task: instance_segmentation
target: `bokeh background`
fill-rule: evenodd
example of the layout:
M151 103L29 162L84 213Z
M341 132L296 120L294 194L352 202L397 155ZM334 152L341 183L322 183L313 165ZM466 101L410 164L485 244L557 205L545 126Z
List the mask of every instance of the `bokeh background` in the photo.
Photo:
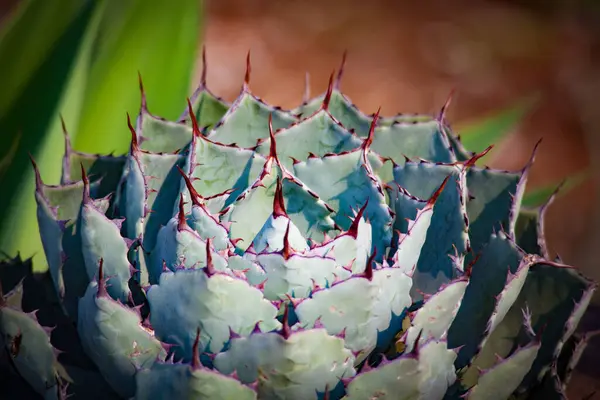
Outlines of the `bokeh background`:
M344 92L364 111L371 113L381 106L383 114L410 113L438 113L451 91L456 90L447 117L454 126L482 117L529 97L536 98L535 105L500 145L495 147L487 161L490 167L518 170L526 163L536 142L544 138L528 181L531 187L544 186L586 170L591 173L584 182L557 198L547 214L546 231L551 251L560 255L566 263L574 264L590 277L600 281L600 156L600 125L597 121L600 111L600 0L423 0L419 2L383 0L209 0L204 3L204 28L200 35L208 54L208 85L213 92L231 101L238 95L244 75L246 51L251 50L252 62L251 89L266 101L287 108L296 107L302 100L306 72L310 73L310 91L315 95L325 90L330 73L339 66L343 52L349 51L342 86ZM594 366L576 376L571 387L572 400L582 398L595 388L594 373L600 374L597 359ZM0 26L17 4L17 0L0 0ZM190 91L198 83L202 66L198 58ZM600 321L588 317L587 324L598 325Z

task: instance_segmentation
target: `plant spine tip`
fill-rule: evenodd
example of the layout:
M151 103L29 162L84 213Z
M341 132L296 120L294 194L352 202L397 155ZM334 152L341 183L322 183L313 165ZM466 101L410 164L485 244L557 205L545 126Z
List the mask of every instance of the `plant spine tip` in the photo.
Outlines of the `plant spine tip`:
M288 260L291 256L293 254L293 250L290 245L289 240L289 233L291 222L291 220L288 220L283 240L283 245L282 254L285 260Z
M134 127L133 127L129 113L127 113L127 122L131 135L131 152L132 154L138 151L139 149L138 142L137 133Z
M278 178L274 197L273 206L273 217L276 218L283 216L284 217L288 217L286 210L283 196L282 183L280 178Z
M448 175L444 180L437 190L434 193L428 201L426 206L427 210L433 208L439 197L443 191L447 183L451 176L452 175Z
M381 107L379 107L377 111L374 115L370 126L368 135L364 142L363 143L362 147L365 151L369 149L374 139L375 130L379 117L381 109Z
M364 277L370 281L372 280L373 276L373 265L375 258L377 254L377 248L374 248L372 253L368 259L366 263L365 270L363 274Z
M270 140L269 158L271 158L277 160L277 152L275 136L272 123L272 113L269 114L268 124Z
M210 276L214 275L215 271L215 270L212 258L211 247L211 239L207 237L206 244L206 265L205 270L207 275Z
M328 110L333 90L333 86L334 78L335 71L333 71L330 76L327 91L322 104L321 109L324 110Z
M183 178L189 193L190 193L190 197L193 204L198 206L202 206L200 199L202 199L202 197L195 189L190 179L186 174L181 167L177 166L176 166Z
M476 153L468 160L464 162L464 166L465 168L469 168L473 166L483 157L495 146L491 145L488 147L482 152L478 154Z
M248 88L250 82L251 66L251 55L250 50L249 50L246 57L246 68L244 80L244 87L247 88Z
M180 231L186 228L187 224L184 208L185 203L184 201L183 194L180 194L178 218L178 230Z
M287 304L285 307L283 316L282 321L282 327L280 333L280 334L283 338L287 340L290 336L291 334L291 330L289 324L289 307Z
M141 77L141 73L138 69L138 80L140 93L141 99L141 109L144 111L148 110L147 109L147 101L143 84L142 75Z
M107 296L106 284L104 280L103 262L103 258L100 258L99 261L98 271L97 286L97 297L100 297Z
M341 63L334 83L334 89L339 90L340 90L341 82L344 72L346 64L348 51L344 50L342 57Z
M358 232L358 228L361 218L362 218L367 207L369 202L369 201L368 197L364 204L361 208L354 219L350 227L347 232L347 233L355 239L357 238Z
M197 370L201 369L200 354L199 350L200 334L200 327L198 327L196 333L195 341L194 342L192 348L192 355L191 366L192 370Z
M206 51L206 47L204 44L202 47L202 68L201 75L200 84L202 88L206 88L207 76L207 70Z
M199 128L197 119L193 109L193 107L189 98L187 100L188 107L188 111L192 124L193 137L197 137L201 136L201 132Z

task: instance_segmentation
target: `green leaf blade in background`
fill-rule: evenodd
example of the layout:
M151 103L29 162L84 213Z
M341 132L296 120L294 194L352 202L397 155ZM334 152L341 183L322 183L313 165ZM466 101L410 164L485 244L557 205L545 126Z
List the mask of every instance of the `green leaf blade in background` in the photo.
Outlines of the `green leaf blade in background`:
M86 54L83 44L90 36L85 33L93 28L95 6L90 1L81 9L72 4L73 17L69 25L57 39L50 52L10 104L7 111L0 119L1 147L3 157L13 157L10 163L3 172L0 185L3 189L0 198L0 250L12 256L20 252L23 257L35 256L34 262L37 267L45 268L45 258L37 228L36 209L34 194L35 184L33 170L28 158L28 152L35 157L42 172L42 178L50 183L58 183L60 178L61 162L64 146L63 136L60 128L59 113L64 114L65 118L77 118L81 95L85 87ZM4 47L0 44L0 48L9 53L0 53L1 59L13 59L12 53L20 54L20 46ZM13 28L18 31L22 24L28 25L35 22L37 15L33 14L33 20L25 19L26 10ZM19 139L16 148L12 149L4 143L14 140L16 135ZM32 1L26 5L33 8L44 2ZM22 42L31 44L31 37L23 36ZM12 76L2 76L2 80L9 80ZM49 45L41 40L39 46ZM40 36L39 32L33 31L32 35Z
M461 142L467 150L478 153L483 151L492 144L499 143L509 134L513 131L527 114L533 109L539 98L539 94L533 94L518 101L505 109L492 111L489 115L469 121L458 124L457 131L460 134Z
M553 193L561 184L559 182L539 187L533 188L524 195L522 201L522 206L530 208L539 207L547 201ZM590 176L590 170L584 170L566 179L557 195L560 196L566 194L572 189L578 186L587 180Z
M90 4L80 0L61 0L60 6L53 2L47 1L26 0L21 2L11 19L7 21L0 34L0 54L3 60L0 64L0 77L2 81L2 91L0 91L0 117L4 117L13 104L22 93L25 87L54 49L58 41L84 7L89 7Z
M139 111L140 95L137 89L137 75L140 70L146 85L151 110L159 115L174 119L181 114L190 91L190 78L193 71L201 30L201 3L197 0L170 2L134 0L125 2L119 0L50 2L42 0L29 0L6 26L0 37L0 60L17 60L0 66L1 79L7 82L14 81L11 91L0 93L0 188L0 250L10 255L20 253L23 258L34 256L34 270L43 270L47 268L37 226L33 171L27 153L32 154L40 167L43 180L51 185L59 182L64 143L60 122L60 114L64 118L76 149L95 153L126 152L129 139L125 116L128 111L133 117ZM47 9L44 13L31 11L36 8ZM45 29L34 29L36 22ZM2 104L6 104L6 112L2 113Z
M185 109L186 99L190 94L190 82L197 55L201 6L199 0L179 0L175 3L158 0L109 2L91 73L83 110L74 142L74 148L81 151L107 153L126 153L130 138L126 123L126 111L134 116L138 113L141 99L137 80L139 71L143 80L150 112L169 119L177 119Z

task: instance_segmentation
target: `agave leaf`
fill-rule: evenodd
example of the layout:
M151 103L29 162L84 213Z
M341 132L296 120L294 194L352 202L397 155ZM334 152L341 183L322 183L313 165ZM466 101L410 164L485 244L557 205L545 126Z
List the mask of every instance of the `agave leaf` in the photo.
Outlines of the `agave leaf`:
M241 94L231 106L220 122L208 133L207 138L213 141L225 144L235 144L240 147L247 148L255 146L259 139L264 139L269 137L269 121L272 117L272 125L275 130L286 127L297 120L292 114L273 108L262 101L250 93L248 86L244 84Z
M443 284L452 281L457 266L451 256L464 254L467 248L468 238L467 233L465 201L466 193L465 168L458 165L440 165L432 163L422 163L408 162L403 165L394 168L394 173L396 188L392 187L395 195L390 195L394 202L396 216L394 229L403 232L407 231L405 218L414 219L417 210L427 206L428 202L420 199L436 198L431 224L413 277L415 288L422 292L433 293Z
M499 363L489 370L484 372L479 378L478 383L469 392L466 397L469 400L487 399L494 400L506 400L517 389L520 383L531 367L537 355L540 348L540 343L533 343L525 347L518 350L508 358L499 362Z
M452 163L456 161L455 155L451 152L449 143L446 136L440 129L440 123L434 119L426 122L408 123L397 122L390 125L376 128L371 149L383 157L390 158L396 165L403 165L405 161L405 157L409 159L423 159L433 162Z
M372 266L368 266L364 275L356 275L346 280L333 285L328 288L319 289L313 292L311 297L302 300L295 309L300 324L305 328L314 326L318 323L322 324L330 335L344 334L345 346L354 352L360 352L356 361L360 362L376 346L378 332L382 332L388 329L393 315L400 316L411 303L411 299L409 294L412 283L411 278L398 268L383 268L372 271Z
M467 365L475 354L479 351L481 340L493 330L492 320L500 295L511 278L507 274L517 274L523 255L507 236L501 233L491 236L486 246L482 249L480 258L466 271L470 276L469 282L457 314L448 330L448 343L450 348L456 348L461 347L456 360L456 367L459 369ZM519 293L518 289L515 294Z
M262 233L274 210L274 203L277 199L277 186L281 185L280 189L285 213L289 215L306 247L306 238L321 238L325 232L334 228L334 222L331 217L332 211L331 207L318 197L314 196L314 192L302 182L290 174L273 165L274 159L270 157L266 162L263 171L260 176L247 191L243 192L238 198L226 211L222 218L223 222L231 222L230 234L233 238L240 239L242 243L238 245L244 251L254 242L256 251L261 251L263 247L258 244L262 239ZM293 243L299 251L301 248L299 244ZM252 219L246 219L247 215L252 215Z
M410 352L414 348L417 337L426 342L431 338L436 340L445 339L448 331L460 307L468 282L466 279L458 279L446 285L425 301L422 307L417 310L412 318L410 327L407 331L405 339L405 352Z
M211 261L215 270L223 272L228 271L226 259L214 251L209 240L202 239L199 234L190 228L186 221L181 205L180 213L160 229L157 238L157 244L151 254L151 262L149 270L150 283L157 284L160 276L165 267L173 271L178 268L192 268L197 269L204 268L207 264L207 256L210 251Z
M329 153L337 154L359 148L363 142L358 136L354 135L336 121L326 109L321 109L314 114L290 126L279 131L275 134L278 156L283 166L288 169L293 170L293 160L304 161L308 160L310 153L320 158ZM265 138L257 148L258 152L265 156L269 155L271 144L271 138Z
M333 219L338 226L347 231L350 226L353 208L369 201L364 213L372 225L373 233L372 246L377 249L378 256L383 257L386 252L386 247L392 237L392 217L386 201L386 197L381 184L375 176L365 150L361 148L339 155L333 155L322 158L312 158L305 162L301 162L294 165L295 175L316 193L319 193L320 198L334 209L336 213Z
M84 191L80 214L81 220L81 247L85 268L90 281L94 279L97 273L99 260L105 260L105 269L109 278L107 291L111 297L124 303L128 301L131 294L128 282L131 276L131 265L128 259L129 246L120 233L120 221L112 220L106 217L104 210L97 208L90 198L87 177L84 177Z
M368 136L369 128L371 124L371 118L365 115L353 105L350 99L340 92L335 86L331 92L327 107L332 116L338 121L347 129L352 131L360 137L365 138ZM295 114L300 114L305 118L319 110L322 106L328 93L325 93L315 98L314 98L292 111Z
M231 105L213 94L206 88L201 86L194 94L192 98L192 105L197 120L200 127L209 129L214 127L224 116ZM186 111L181 118L190 126L191 122Z
M518 296L504 317L491 334L472 365L472 369L488 368L490 364L494 364L497 357L508 357L514 350L516 346L523 346L532 343L532 335L536 334L540 348L532 367L520 384L525 389L542 380L550 364L557 359L564 344L573 333L596 287L589 281L567 266L539 259L529 270L526 280Z
M470 246L473 251L472 254L477 254L487 242L491 233L505 231L509 236L514 237L514 232L522 195L525 187L528 165L521 171L516 173L484 169L473 167L467 173L467 184L469 196L466 206L469 223L469 232Z
M524 309L525 303L531 312L531 324L536 332L541 332L541 347L534 363L521 385L527 387L540 380L545 369L557 358L563 345L575 331L596 289L596 285L570 267L549 262L541 262L531 267L530 273L521 294L515 303Z
M58 399L59 389L57 362L49 336L39 323L34 315L29 315L22 311L21 304L23 287L20 283L15 289L5 295L0 288L0 342L7 357L18 372L31 386L36 392L48 399Z
M259 177L266 159L252 150L239 148L218 143L211 141L200 134L199 130L195 129L195 133L186 162L185 173L192 179L193 187L202 197L206 198L227 195L225 205L230 204ZM181 184L179 193L183 193L184 199L188 200L188 192L185 181L181 178ZM187 213L192 205L188 204L185 209Z
M72 395L77 399L115 399L119 398L105 381L92 362L83 352L77 332L72 320L64 315L51 278L48 271L41 273L33 273L31 259L22 260L18 257L12 260L0 262L0 280L4 289L12 291L20 285L24 288L21 303L21 309L25 312L36 316L37 320L44 330L52 330L51 340L53 347L65 353L58 354L58 363L56 369L64 383L68 383L67 394ZM14 388L19 379L15 379L0 387L9 391ZM4 363L0 359L0 366Z
M554 367L552 368L546 373L539 386L534 389L531 393L527 393L528 395L527 399L534 400L569 400L564 390L563 383L560 379Z
M189 362L192 358L192 347L197 327L201 329L200 350L215 353L223 350L224 346L230 339L230 331L243 336L250 334L257 323L262 331L268 331L278 328L281 324L276 320L277 308L264 298L260 290L251 286L245 281L218 272L210 273L208 266L206 269L178 270L174 272L165 272L161 275L159 284L151 286L147 294L150 307L150 321L158 338L168 343L176 344L174 351L177 357ZM244 299L241 303L238 299Z
M106 153L126 151L128 143L127 128L124 124L125 113L136 114L140 105L140 93L136 88L135 79L138 73L142 76L147 94L152 100L149 108L165 118L174 119L179 116L187 95L196 54L202 8L197 0L185 0L173 4L136 0L126 2L110 1L107 5L96 47L94 61L91 68L80 120L73 131L77 133L74 140L74 148L81 151Z
M77 328L85 352L95 363L103 376L113 389L122 397L129 398L135 394L135 375L138 368L151 366L156 360L165 359L167 354L158 340L149 332L141 326L141 317L133 310L115 301L107 295L101 264L98 276L98 281L91 282L84 296L80 300Z
M82 178L82 173L81 166L83 166L91 181L97 183L98 187L96 191L95 198L102 198L114 194L117 190L126 161L126 157L119 157L94 155L73 151L68 151L68 170L63 172L62 183L79 182Z
M547 259L551 259L547 246L545 238L544 225L545 213L549 207L559 194L559 190L562 186L558 186L545 200L541 205L534 208L525 207L520 210L515 225L515 239L517 244L525 251L530 254L537 254Z
M169 121L153 115L143 106L137 119L136 130L138 137L145 139L140 144L140 149L146 151L157 153L172 153L185 147L191 142L193 133L190 127L182 123Z
M344 339L330 335L323 329L306 330L293 331L286 336L275 332L254 334L249 337L232 339L230 349L217 355L214 362L216 368L223 374L230 374L235 371L241 382L248 383L259 381L258 388L259 398L281 398L318 399L317 393L323 393L334 388L341 379L355 376L353 353L344 347Z
M456 356L455 352L447 349L445 342L441 341L437 342L432 340L422 346L418 353L405 355L392 361L384 361L374 369L367 369L352 379L347 388L347 394L343 399L348 400L370 398L407 400L416 398L431 399L443 398L447 388L456 381L456 375L452 365Z
M217 398L243 400L257 400L257 393L249 387L242 384L237 380L205 368L194 368L187 364L155 363L151 368L140 370L136 375L137 390L133 399L138 400L166 400L170 398L208 400Z

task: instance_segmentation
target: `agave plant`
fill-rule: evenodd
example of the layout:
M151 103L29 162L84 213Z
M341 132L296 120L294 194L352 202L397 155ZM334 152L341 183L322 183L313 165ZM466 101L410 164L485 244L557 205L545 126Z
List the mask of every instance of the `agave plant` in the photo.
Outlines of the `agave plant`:
M521 171L511 172L478 167L476 163L492 148L476 155L465 150L445 119L445 106L439 116L401 115L389 118L362 114L340 90L339 79L332 75L327 92L290 111L268 105L249 90L250 59L241 95L230 105L208 91L204 77L178 122L167 121L149 113L140 79L143 100L135 128L128 118L132 141L127 156L95 155L72 151L66 131L62 183L57 186L45 185L34 160L38 224L50 270L34 275L27 260L7 260L0 269L4 291L0 305L0 325L7 367L23 379L11 379L12 395L23 398L35 392L43 398L154 399L491 399L560 397L587 338L574 333L596 285L548 253L543 234L544 213L553 197L537 210L521 210L521 201L535 153Z

